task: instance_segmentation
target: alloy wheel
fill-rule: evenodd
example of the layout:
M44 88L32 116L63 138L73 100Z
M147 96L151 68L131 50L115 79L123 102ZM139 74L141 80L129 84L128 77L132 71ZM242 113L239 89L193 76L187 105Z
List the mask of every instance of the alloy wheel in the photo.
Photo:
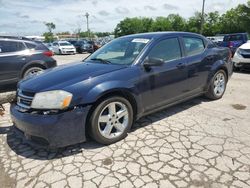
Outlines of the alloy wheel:
M111 102L104 107L101 112L98 119L98 129L101 135L106 138L109 139L113 139L118 137L123 134L129 124L129 114L127 106L121 102Z
M25 72L25 73L23 77L26 78L24 77L34 76L32 75L37 75L43 71L43 69L39 67L33 67L29 69Z
M219 96L223 95L226 85L225 87L226 82L225 75L223 73L219 72L215 77L214 82L214 94L217 96Z

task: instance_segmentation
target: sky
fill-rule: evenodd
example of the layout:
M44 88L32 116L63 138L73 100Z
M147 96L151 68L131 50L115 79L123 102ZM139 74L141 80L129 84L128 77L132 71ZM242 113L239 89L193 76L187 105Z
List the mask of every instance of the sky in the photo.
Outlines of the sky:
M60 32L65 31L74 32L80 27L82 31L86 31L86 18L83 16L88 12L89 14L90 30L96 32L113 31L117 24L126 17L150 17L154 18L160 16L166 16L169 14L176 13L186 18L191 17L196 11L200 11L202 6L202 0L133 0L0 0L0 34L11 35L40 35L47 31L44 22L52 22L56 24L56 30L53 32ZM222 14L227 10L236 6L241 3L246 3L248 0L206 0L205 12L218 11Z

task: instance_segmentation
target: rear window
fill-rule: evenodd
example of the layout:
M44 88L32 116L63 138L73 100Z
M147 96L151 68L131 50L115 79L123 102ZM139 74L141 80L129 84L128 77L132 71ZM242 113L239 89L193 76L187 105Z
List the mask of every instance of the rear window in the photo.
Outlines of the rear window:
M25 45L26 45L28 49L32 49L37 50L47 51L48 49L44 44L40 43L34 43L26 42Z
M205 49L204 42L203 40L199 38L185 37L183 38L185 50L187 54L187 56L191 56L201 54L204 50Z
M49 51L49 50L44 44L40 43L38 45L37 43L35 50Z
M26 49L23 43L22 42L10 41L0 41L0 53L5 53L16 52L21 51Z
M229 35L224 37L224 41L228 42L229 41L239 41L243 40L243 35L239 34L237 35Z
M153 47L148 56L151 58L158 58L163 60L166 62L179 59L181 58L181 51L178 39L176 38L172 38L170 39L166 39L161 41Z
M25 43L25 45L26 45L28 49L35 49L36 47L36 45L32 43Z

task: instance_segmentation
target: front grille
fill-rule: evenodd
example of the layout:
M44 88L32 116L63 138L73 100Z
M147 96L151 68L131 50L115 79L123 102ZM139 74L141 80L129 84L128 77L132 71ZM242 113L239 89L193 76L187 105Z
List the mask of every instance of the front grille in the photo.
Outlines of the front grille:
M250 49L241 49L242 52L250 53Z
M250 54L240 54L245 58L250 58Z
M22 108L26 109L30 109L31 108L31 104L34 97L34 93L24 91L20 90L18 90L17 95L17 105Z

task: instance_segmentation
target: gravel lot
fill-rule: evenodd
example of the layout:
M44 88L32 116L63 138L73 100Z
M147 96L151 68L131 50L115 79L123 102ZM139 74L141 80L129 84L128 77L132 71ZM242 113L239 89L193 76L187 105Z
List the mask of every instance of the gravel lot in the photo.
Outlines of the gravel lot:
M250 73L234 73L228 85L224 98L217 101L209 101L203 98L198 98L153 114L141 119L135 123L133 129L125 139L115 144L108 146L103 146L91 141L73 146L54 152L49 152L22 139L23 137L13 130L11 121L8 112L9 105L5 105L6 111L5 115L0 116L0 187L59 187L120 187L146 187L150 188L159 187L242 187L250 187L250 102L249 98L250 90ZM55 56L59 64L63 64L82 59L87 56L85 54L72 56Z

